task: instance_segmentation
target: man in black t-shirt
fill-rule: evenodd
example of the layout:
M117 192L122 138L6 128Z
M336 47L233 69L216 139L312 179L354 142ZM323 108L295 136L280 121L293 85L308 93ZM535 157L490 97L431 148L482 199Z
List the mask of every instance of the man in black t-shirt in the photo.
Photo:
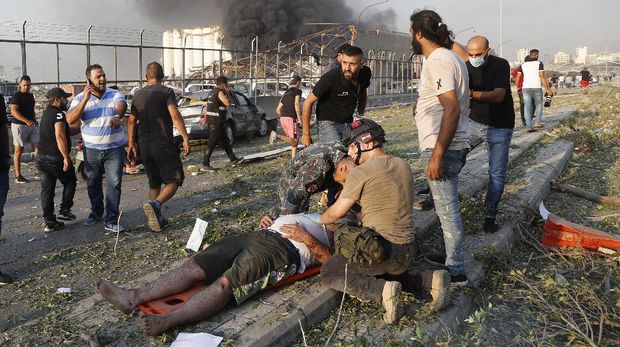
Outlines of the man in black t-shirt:
M301 77L296 75L290 80L290 88L288 88L282 97L276 109L276 112L279 118L281 126L284 131L285 135L276 134L276 131L271 131L269 138L269 143L272 145L276 138L278 138L292 146L291 147L291 153L294 158L297 152L298 136L299 123L301 122L300 104L302 92L300 88Z
M363 53L359 47L349 46L344 49L341 58L341 68L331 70L324 74L316 84L303 105L302 125L303 129L302 142L303 146L309 146L312 141L310 133L310 119L313 105L317 103L316 110L319 138L319 142L341 142L343 132L347 124L352 122L354 113L360 99L360 93L364 93L368 86L360 84L359 75L362 67ZM358 112L363 115L365 103L359 105Z
M484 232L496 232L498 228L496 221L498 207L504 188L511 140L515 123L515 115L510 84L510 66L506 60L489 54L489 42L484 36L475 36L467 43L467 52L469 60L466 64L468 69L470 88L470 116L472 128L477 129L487 145L489 164L489 182L485 200L486 208L486 216L483 226Z
M581 76L581 80L580 85L582 89L582 93L587 95L588 91L591 78L591 74L590 73L586 67L584 67L580 72Z
M173 197L179 187L183 184L184 178L183 166L179 156L179 150L173 138L173 126L177 129L183 139L184 154L188 156L190 152L189 139L183 119L176 106L176 97L173 90L160 84L164 76L162 66L155 61L147 65L146 74L147 86L137 91L133 98L128 125L128 160L134 161L138 152L141 158L147 174L149 185L149 201L143 205L150 230L160 232L168 223L161 213L161 206ZM136 149L135 128L137 122L139 142Z
M22 176L21 171L20 161L23 150L26 143L31 143L36 157L38 148L39 136L39 129L35 115L35 100L33 95L30 91L31 80L29 76L25 75L20 78L18 91L13 96L11 100L11 113L14 117L11 127L14 145L14 164L16 177L15 182L21 184L30 182Z
M67 110L68 102L67 98L72 95L59 88L51 88L47 94L49 103L42 116L41 121L40 141L41 145L37 159L37 165L41 178L41 202L45 224L44 232L50 232L55 231L63 227L64 223L58 221L54 213L54 201L56 181L60 181L63 185L62 201L58 218L67 221L75 220L76 216L71 213L77 180L70 156L71 143L70 138L71 134L79 132L79 128L71 129L67 121L65 111Z

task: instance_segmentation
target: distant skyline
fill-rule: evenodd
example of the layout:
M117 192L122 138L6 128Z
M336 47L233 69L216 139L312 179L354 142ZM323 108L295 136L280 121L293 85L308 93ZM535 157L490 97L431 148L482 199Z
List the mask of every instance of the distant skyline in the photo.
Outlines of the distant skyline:
M571 0L561 1L503 0L503 56L511 61L516 60L516 53L519 48L539 48L544 58L553 59L553 55L560 50L575 55L575 47L588 46L588 52L620 51L620 33L618 29L617 16L620 11L620 0L596 0L588 2ZM108 0L104 2L95 2L83 0L62 1L58 0L4 0L0 20L22 21L26 20L49 23L90 25L163 31L173 26L182 27L220 23L221 15L217 9L206 12L203 17L189 19L184 15L196 7L196 0L178 0L170 3L165 10L171 13L164 17L153 18L156 9L137 13L138 3L148 5L150 0ZM454 33L473 27L458 34L456 40L464 44L472 35L485 35L495 49L499 46L499 0L460 1L456 0L436 0L423 3L409 0L390 0L387 4L375 6L364 12L363 17L370 16L377 11L393 8L397 15L395 26L396 31L408 32L409 17L416 8L429 8L437 11ZM346 0L356 18L365 6L379 2L375 0Z

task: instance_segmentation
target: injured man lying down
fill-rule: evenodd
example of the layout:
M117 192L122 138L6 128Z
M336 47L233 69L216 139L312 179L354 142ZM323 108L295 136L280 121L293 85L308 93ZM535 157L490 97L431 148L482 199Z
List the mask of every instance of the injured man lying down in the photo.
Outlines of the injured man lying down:
M141 287L130 289L118 287L99 279L96 288L103 298L125 314L131 314L141 304L168 296L182 293L200 283L207 284L205 288L193 296L177 310L161 314L140 314L141 326L145 334L155 336L180 325L199 321L214 315L223 309L232 297L238 305L263 289L295 274L304 272L306 268L324 262L331 256L333 247L333 233L317 222L320 214L294 214L280 216L269 229L263 229L243 235L222 238L158 279Z

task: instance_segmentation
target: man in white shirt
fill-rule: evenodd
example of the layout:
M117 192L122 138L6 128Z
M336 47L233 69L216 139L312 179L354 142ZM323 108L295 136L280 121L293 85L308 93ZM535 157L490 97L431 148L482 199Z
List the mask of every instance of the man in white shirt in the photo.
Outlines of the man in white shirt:
M421 75L418 100L415 113L421 153L420 157L425 167L437 214L440 220L443 232L444 252L425 256L426 261L433 264L448 267L452 285L467 285L467 277L465 273L463 248L464 230L460 212L458 188L458 176L465 163L469 147L469 107L470 95L468 74L464 59L451 50L455 44L451 38L451 33L438 14L430 10L414 12L411 18L412 47L415 54L423 54L426 58Z
M530 51L530 55L525 58L525 62L520 67L517 76L517 81L523 74L523 84L522 88L526 125L528 132L533 132L537 128L542 128L543 96L543 88L548 95L554 95L548 86L548 82L544 74L544 66L542 62L538 61L538 50L534 49ZM534 117L536 118L535 124L531 124Z

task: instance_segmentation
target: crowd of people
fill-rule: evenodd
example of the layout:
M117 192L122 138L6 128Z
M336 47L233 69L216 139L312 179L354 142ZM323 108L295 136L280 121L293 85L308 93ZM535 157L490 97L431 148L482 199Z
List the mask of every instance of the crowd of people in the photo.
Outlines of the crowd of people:
M419 96L414 111L422 162L430 190L422 209L436 208L443 235L439 253L420 254L413 225L414 179L409 163L383 149L389 137L381 125L364 115L372 70L364 65L364 54L361 48L347 44L339 47L333 69L322 75L300 108L299 75L294 77L276 109L285 135L271 133L270 141L280 138L292 147L293 158L281 173L278 188L278 203L259 218L256 229L246 235L222 238L155 281L130 290L98 279L97 288L102 297L124 313L131 314L141 303L186 291L200 281L207 286L178 310L160 315L141 314L141 325L147 335L158 335L178 325L199 321L222 310L232 298L238 305L268 285L321 264L321 284L384 307L384 322L394 324L404 315L401 291L430 290L432 310L440 310L449 305L449 288L468 285L464 246L464 229L459 202L459 175L466 162L472 137L481 137L487 148L489 165L483 231L497 233L499 209L507 174L509 151L515 125L510 66L506 60L493 55L487 37L473 36L464 47L455 41L447 24L431 9L412 13L409 28L413 53L425 57L420 77ZM124 158L134 162L139 155L148 176L148 200L143 207L151 231L162 231L168 224L160 208L173 197L185 179L179 148L172 136L173 126L181 134L184 155L190 154L189 140L171 89L162 85L163 69L156 61L146 67L146 85L134 95L126 133L120 123L127 106L121 93L106 86L105 69L95 64L86 68L87 86L69 102L71 95L56 87L47 93L49 103L38 126L36 123L27 75L20 81L20 96L14 98L17 121L13 126L17 181L26 180L20 175L17 155L25 142L40 143L36 161L41 178L41 199L47 232L60 229L63 221L77 219L71 211L77 178L70 159L71 135L80 132L84 142L85 171L91 211L84 224L90 226L104 220L104 230L120 232L124 229L118 221ZM540 127L544 92L553 96L536 50L532 50L524 63L512 73L518 83L522 122L531 132ZM220 76L208 98L203 123L209 124L209 140L203 163L207 170L215 171L210 162L213 149L220 143L233 165L243 160L235 156L221 126L229 102L227 77ZM328 196L327 209L321 213L309 212L311 195L325 191ZM1 162L0 170L0 204L4 204L8 187L8 162ZM57 179L65 187L58 215L54 214L54 190ZM9 158L7 124L1 121L3 158ZM316 105L318 137L314 144L310 130L310 117ZM411 270L420 258L437 268L419 272ZM305 148L296 153L299 139Z

